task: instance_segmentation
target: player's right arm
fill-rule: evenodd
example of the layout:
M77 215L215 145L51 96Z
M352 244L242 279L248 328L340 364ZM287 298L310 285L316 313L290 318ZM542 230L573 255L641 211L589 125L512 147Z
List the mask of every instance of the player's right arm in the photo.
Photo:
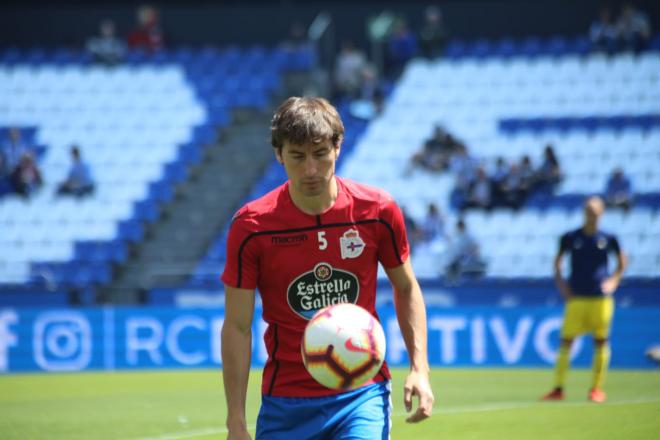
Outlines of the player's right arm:
M225 317L221 337L223 373L223 378L227 407L227 418L228 440L242 440L251 438L248 432L245 414L247 388L251 361L252 333L251 329L255 302L255 289L241 289L225 285Z
M555 257L554 262L554 279L556 286L564 300L568 300L574 296L574 294L568 283L566 281L562 272L562 263L563 257L568 247L568 239L567 234L561 237L559 249Z

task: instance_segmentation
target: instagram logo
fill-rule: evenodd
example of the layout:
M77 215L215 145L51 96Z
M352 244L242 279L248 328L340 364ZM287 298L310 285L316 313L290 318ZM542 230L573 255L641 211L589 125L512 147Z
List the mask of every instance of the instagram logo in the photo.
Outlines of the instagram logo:
M77 371L87 367L91 359L91 329L88 320L80 314L75 312L62 311L44 313L38 317L34 324L33 342L35 362L45 371Z

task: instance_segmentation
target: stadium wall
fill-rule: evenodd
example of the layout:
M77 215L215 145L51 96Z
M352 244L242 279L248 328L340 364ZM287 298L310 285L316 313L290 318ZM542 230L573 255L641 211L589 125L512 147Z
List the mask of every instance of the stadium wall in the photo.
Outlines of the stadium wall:
M586 34L590 23L597 15L602 2L598 0L569 1L541 0L530 2L511 0L474 0L429 2L425 1L389 2L363 0L353 1L289 1L214 2L206 1L158 1L167 45L192 45L261 44L281 41L287 34L292 23L297 22L308 25L320 11L329 11L336 22L336 40L352 39L367 48L366 19L386 10L404 15L413 29L418 27L422 20L424 8L431 3L441 5L452 38L475 38L520 37L533 35L545 37L557 34L570 35ZM9 1L0 7L0 46L81 46L86 39L97 32L98 24L102 19L111 18L117 22L119 34L124 35L134 26L136 3L127 1L107 2L81 2ZM660 22L660 3L647 0L634 2L648 14L656 29ZM616 12L620 2L610 2Z
M212 368L221 366L221 348L220 331L223 321L223 309L189 309L164 307L160 308L33 309L0 308L0 372L66 372L92 370L186 368ZM561 318L561 307L524 307L520 308L468 307L439 308L428 308L429 358L434 367L549 367L554 360ZM643 354L650 346L660 343L660 307L648 308L625 308L617 311L614 322L612 367L617 368L650 368L654 365ZM387 359L391 366L407 366L405 346L399 330L393 306L387 303L378 308L378 312L388 340ZM257 318L254 325L253 367L261 367L268 357L260 335L265 331L265 324ZM591 358L591 341L583 338L574 347L574 366L589 367Z

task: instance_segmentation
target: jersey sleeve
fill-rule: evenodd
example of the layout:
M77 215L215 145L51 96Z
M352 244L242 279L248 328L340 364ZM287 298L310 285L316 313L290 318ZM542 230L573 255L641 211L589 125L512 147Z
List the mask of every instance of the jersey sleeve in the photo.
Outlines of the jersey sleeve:
M254 239L255 223L250 217L246 209L242 208L235 215L228 233L225 268L221 278L224 284L235 288L252 289L256 289L259 269L259 254L256 240Z
M385 194L380 206L379 219L381 233L379 239L378 259L385 268L391 268L396 267L404 263L409 258L410 249L403 217L401 210L394 200L389 195Z
M570 249L571 245L571 235L570 233L566 233L561 236L559 244L559 253L562 254L566 252Z
M621 250L617 237L613 236L611 236L609 242L609 247L611 251L618 255L619 254L621 253Z

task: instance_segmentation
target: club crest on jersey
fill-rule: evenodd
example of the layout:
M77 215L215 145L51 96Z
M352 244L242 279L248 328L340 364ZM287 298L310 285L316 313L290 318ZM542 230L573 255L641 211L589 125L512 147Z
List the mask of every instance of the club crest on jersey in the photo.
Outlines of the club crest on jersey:
M296 314L307 320L311 319L317 311L327 306L342 303L356 303L359 295L359 285L357 277L352 273L339 269L334 268L328 263L320 262L313 269L296 277L287 289L287 300L290 307Z
M359 235L358 231L355 229L350 229L344 233L342 237L340 237L340 243L341 255L342 259L352 258L356 258L360 256L366 247L364 242Z

